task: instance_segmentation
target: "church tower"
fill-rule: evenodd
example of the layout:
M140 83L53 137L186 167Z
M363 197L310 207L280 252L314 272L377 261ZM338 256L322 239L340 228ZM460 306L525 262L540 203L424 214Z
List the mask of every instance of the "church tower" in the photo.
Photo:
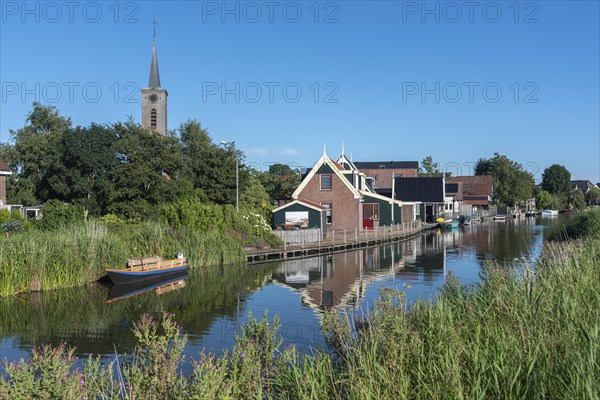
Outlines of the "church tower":
M166 89L161 88L157 55L156 46L156 34L154 29L154 42L153 46L148 87L141 90L142 102L142 127L158 133L164 136L167 134L167 99L168 93Z

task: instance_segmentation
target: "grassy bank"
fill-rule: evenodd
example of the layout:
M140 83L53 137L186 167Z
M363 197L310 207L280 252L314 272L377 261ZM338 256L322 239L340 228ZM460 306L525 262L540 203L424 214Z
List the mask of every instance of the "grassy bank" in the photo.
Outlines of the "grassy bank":
M491 266L484 271L481 283L476 287L464 287L451 277L435 301L419 303L407 310L402 293L385 291L367 320L353 321L333 313L325 317L323 330L332 351L302 357L293 348L281 349L276 332L278 321L250 319L232 350L220 358L201 353L191 376L182 377L177 372L186 338L169 316L160 323L145 315L135 329L139 345L133 356L107 367L91 360L78 369L70 368L75 361L65 347L43 348L33 353L29 362L5 364L7 374L0 382L0 398L27 398L48 393L66 398L126 398L130 399L227 398L419 399L523 398L542 399L550 398L596 399L600 392L600 271L600 239L590 238L578 241L548 244L539 262L515 271Z
M166 258L173 257L181 250L188 258L192 266L216 265L242 262L245 260L242 238L219 231L202 232L185 228L174 229L158 222L108 227L102 223L91 222L86 224L73 225L49 231L32 229L0 240L0 297L30 290L45 290L77 286L92 282L104 275L104 269L124 266L127 258L157 254Z

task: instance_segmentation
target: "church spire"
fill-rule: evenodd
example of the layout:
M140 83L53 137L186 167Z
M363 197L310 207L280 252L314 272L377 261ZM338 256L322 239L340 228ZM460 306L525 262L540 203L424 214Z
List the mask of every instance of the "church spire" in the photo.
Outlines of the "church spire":
M154 29L154 41L152 51L152 55L148 88L160 88L160 80L158 63L156 47L156 17L153 21Z

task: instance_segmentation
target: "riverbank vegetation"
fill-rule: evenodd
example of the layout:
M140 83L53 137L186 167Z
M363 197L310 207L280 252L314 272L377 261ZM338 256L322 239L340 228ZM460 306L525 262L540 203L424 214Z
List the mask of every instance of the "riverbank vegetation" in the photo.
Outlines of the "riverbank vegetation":
M259 247L281 243L270 231L270 196L260 182L279 182L269 189L282 196L281 179L270 179L262 173L245 166L243 153L232 144L227 149L217 145L197 121L188 121L166 136L153 134L132 121L73 127L70 119L60 115L56 108L35 103L24 127L10 132L12 143L0 144L0 157L8 162L13 172L7 181L8 203L34 206L42 204L40 220L26 220L16 211L0 210L0 223L5 237L0 240L0 297L28 290L45 290L81 285L97 280L106 268L119 268L128 258L154 255L170 258L182 251L193 266L220 265L245 261L243 247ZM239 188L239 212L234 206ZM236 170L239 163L239 180L236 180Z
M463 286L450 276L436 299L408 307L401 292L385 289L367 318L351 319L348 315L331 312L324 316L323 330L329 349L306 355L299 354L293 347L281 348L277 318L249 319L232 350L219 357L201 353L193 363L193 373L186 377L179 374L186 337L170 315L158 319L145 315L135 327L138 347L130 357L115 356L112 365L104 366L94 358L77 365L71 350L64 346L41 348L32 353L29 362L5 363L6 375L0 380L0 397L21 398L58 394L66 398L282 398L398 399L465 398L562 398L595 399L600 391L600 271L596 262L600 257L600 240L596 231L579 240L548 243L537 263L510 267L490 265L482 271L482 280L475 286Z

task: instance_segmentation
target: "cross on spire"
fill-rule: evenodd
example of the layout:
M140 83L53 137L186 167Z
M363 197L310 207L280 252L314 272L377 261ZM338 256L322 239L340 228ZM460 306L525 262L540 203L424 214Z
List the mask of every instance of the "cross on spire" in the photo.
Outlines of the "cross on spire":
M156 40L156 24L158 24L158 22L157 22L155 17L154 17L152 22L151 23L153 24L154 36L154 40Z

